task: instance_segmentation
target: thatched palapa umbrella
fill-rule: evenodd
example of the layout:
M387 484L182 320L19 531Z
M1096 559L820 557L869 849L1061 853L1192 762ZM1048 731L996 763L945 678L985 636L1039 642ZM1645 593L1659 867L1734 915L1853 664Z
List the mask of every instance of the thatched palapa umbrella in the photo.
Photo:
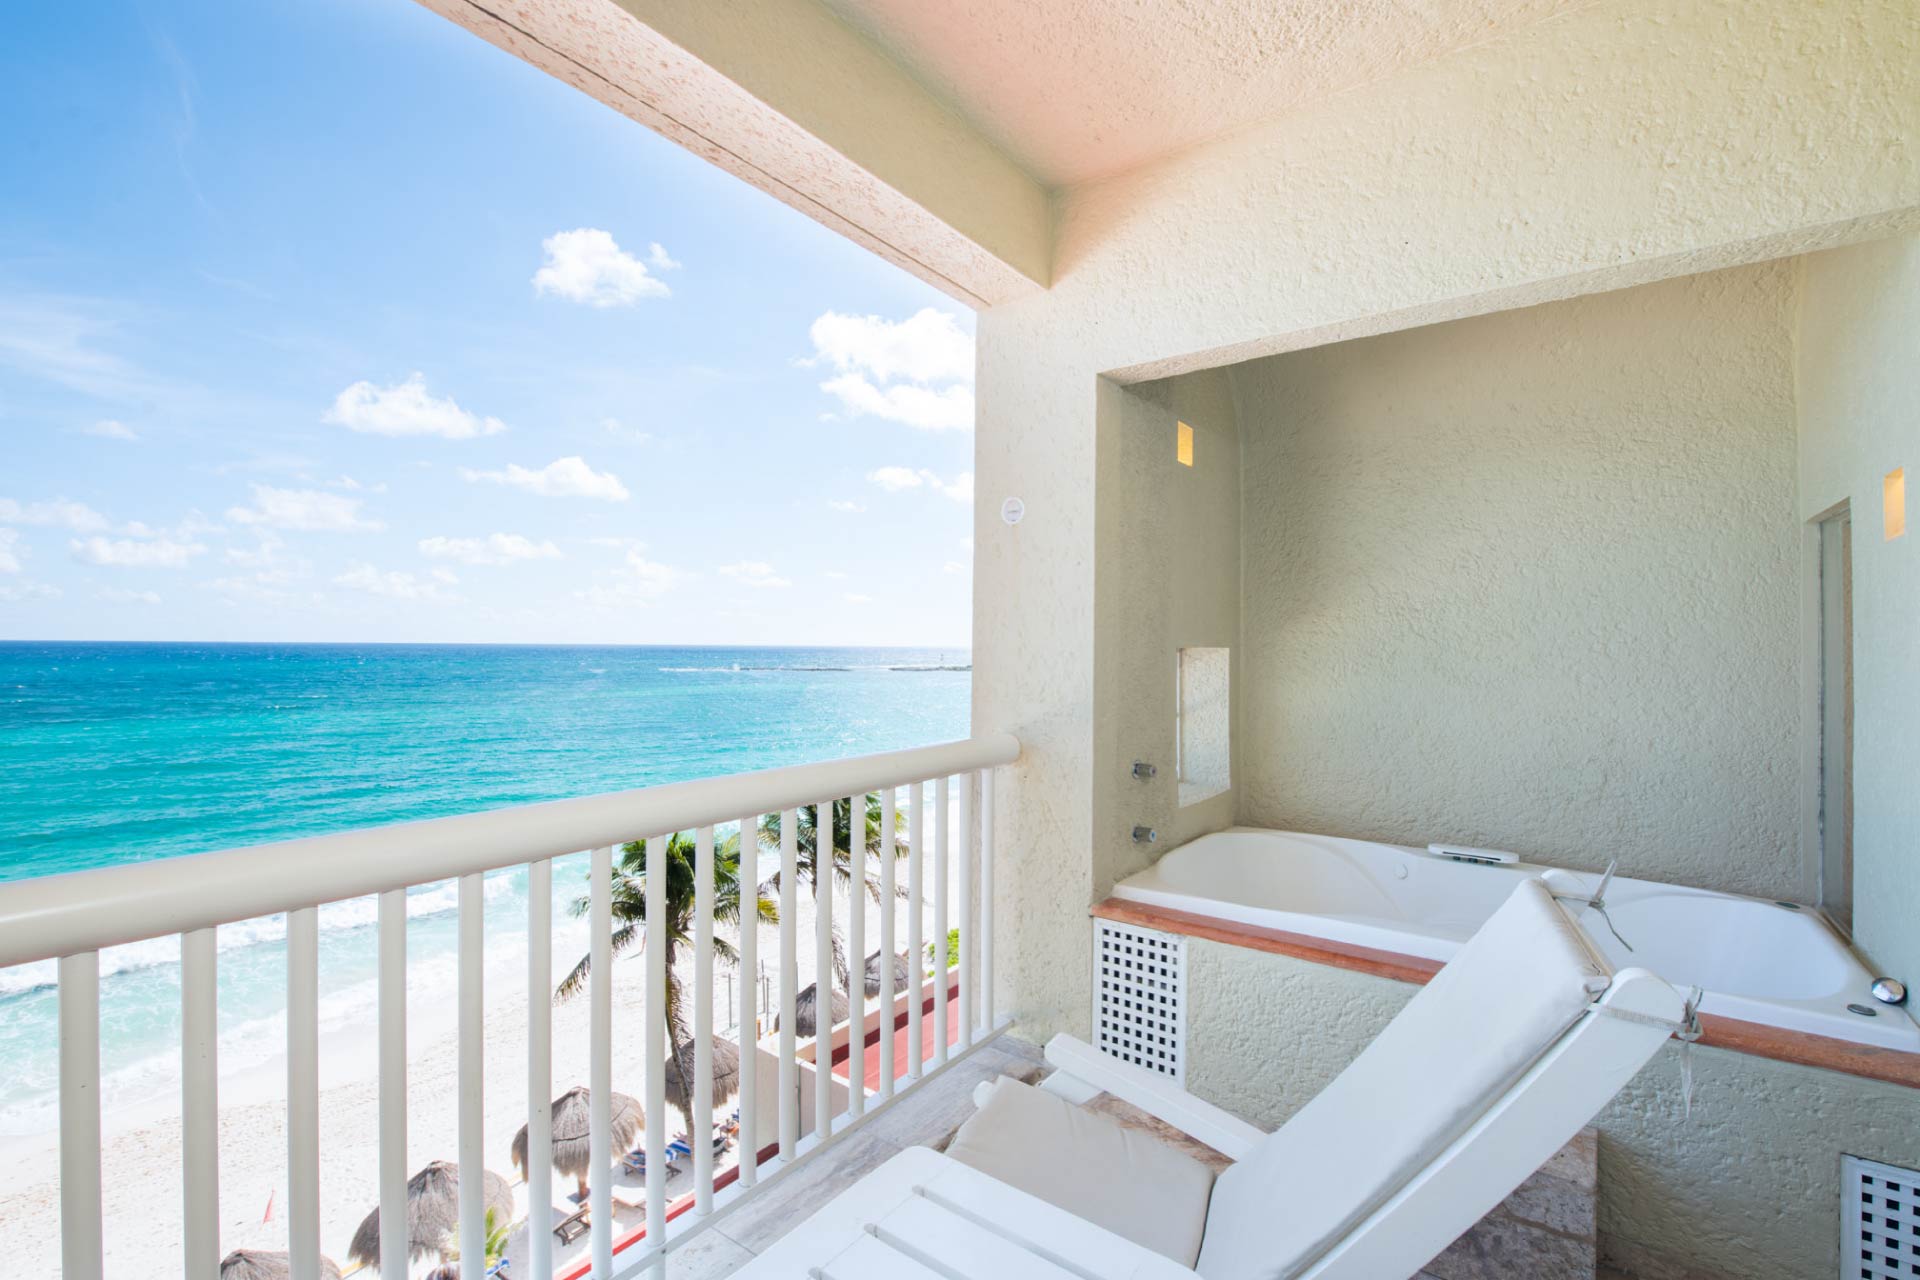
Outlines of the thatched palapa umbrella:
M552 1102L551 1113L551 1163L556 1172L576 1178L581 1203L587 1199L589 1174L593 1173L590 1132L590 1092L586 1087L576 1086ZM611 1136L610 1149L617 1154L626 1151L644 1125L642 1104L630 1096L615 1092L610 1094ZM512 1141L511 1158L524 1177L529 1175L528 1156L529 1129L523 1125Z
M868 957L865 966L864 987L867 997L879 996L881 987L881 954L877 951ZM894 992L898 994L908 990L910 981L910 965L905 953L893 956ZM800 1021L796 1013L796 1024Z
M228 1254L220 1263L219 1280L287 1280L291 1273L288 1253L241 1249ZM340 1280L340 1270L333 1261L323 1256L320 1260L320 1274L323 1280Z
M452 1238L459 1219L459 1166L447 1161L434 1161L415 1174L407 1183L409 1262L433 1255L445 1260L456 1243ZM377 1208L364 1219L354 1235L349 1250L350 1259L372 1267L379 1264L379 1212ZM509 1182L496 1172L484 1171L484 1207L493 1211L499 1223L512 1221L513 1198Z
M697 1127L694 1121L692 1089L682 1080L681 1060L685 1062L685 1075L691 1078L695 1067L695 1045L690 1041L681 1044L667 1062L665 1073L665 1087L668 1100L687 1122L690 1142L711 1141L711 1116L701 1118L705 1122ZM716 1036L711 1042L712 1100L716 1107L731 1100L738 1093L740 1050L734 1042Z
M816 1036L817 1001L816 984L811 984L797 995L795 1007L795 1035L801 1039ZM831 1021L834 1025L847 1020L850 1016L850 1005L845 993L837 989L832 989ZM779 1023L777 1015L773 1024L777 1031Z

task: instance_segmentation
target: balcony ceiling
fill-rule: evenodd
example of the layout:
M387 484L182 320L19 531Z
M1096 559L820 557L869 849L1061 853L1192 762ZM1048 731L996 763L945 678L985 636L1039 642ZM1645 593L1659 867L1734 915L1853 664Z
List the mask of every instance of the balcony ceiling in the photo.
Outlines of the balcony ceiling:
M1471 44L1526 26L1572 5L1564 0L943 0L822 0L1044 184L1057 187L1108 176Z

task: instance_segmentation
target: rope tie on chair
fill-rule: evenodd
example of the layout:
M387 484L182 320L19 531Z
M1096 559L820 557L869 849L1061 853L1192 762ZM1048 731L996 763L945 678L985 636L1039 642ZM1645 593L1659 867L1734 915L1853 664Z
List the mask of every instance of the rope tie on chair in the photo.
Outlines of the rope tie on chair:
M1591 1012L1623 1021L1663 1029L1681 1042L1679 1061L1684 1116L1690 1118L1694 1079L1693 1074L1692 1047L1704 1034L1697 1011L1704 994L1699 986L1690 987L1684 1003L1681 1018L1677 1021L1597 1003L1589 1007Z

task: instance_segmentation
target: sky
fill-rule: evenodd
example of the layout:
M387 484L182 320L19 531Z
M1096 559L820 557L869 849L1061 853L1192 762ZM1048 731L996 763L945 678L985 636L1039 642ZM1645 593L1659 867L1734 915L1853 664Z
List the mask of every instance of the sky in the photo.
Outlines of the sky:
M970 631L974 317L965 307L825 228L409 0L27 1L0 51L0 639L966 645Z

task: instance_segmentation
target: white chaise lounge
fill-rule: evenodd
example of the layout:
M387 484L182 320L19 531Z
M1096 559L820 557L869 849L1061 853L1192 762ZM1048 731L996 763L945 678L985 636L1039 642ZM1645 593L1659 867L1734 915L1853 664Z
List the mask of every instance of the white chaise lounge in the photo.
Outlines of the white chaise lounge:
M1689 1017L1680 994L1645 969L1610 970L1541 881L1525 882L1463 949L1341 1074L1279 1130L1266 1134L1158 1077L1059 1036L1046 1049L1056 1071L1040 1089L1003 1078L978 1092L982 1105L943 1154L919 1147L899 1154L832 1201L737 1275L743 1280L814 1277L824 1280L1192 1280L1406 1280L1510 1193L1589 1121ZM1073 1104L1102 1089L1149 1112L1236 1161L1218 1176L1188 1156Z

